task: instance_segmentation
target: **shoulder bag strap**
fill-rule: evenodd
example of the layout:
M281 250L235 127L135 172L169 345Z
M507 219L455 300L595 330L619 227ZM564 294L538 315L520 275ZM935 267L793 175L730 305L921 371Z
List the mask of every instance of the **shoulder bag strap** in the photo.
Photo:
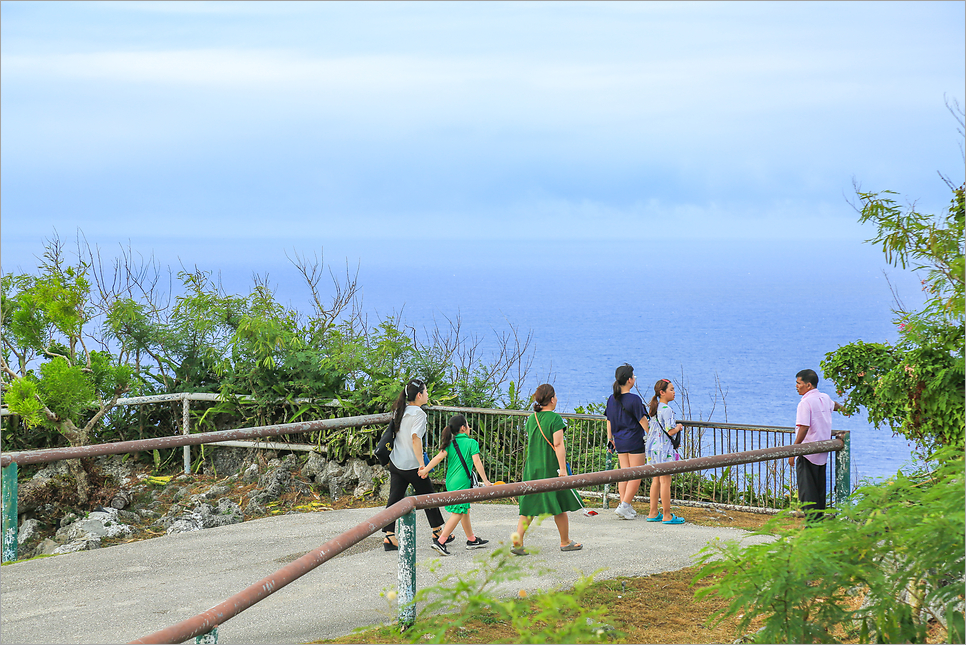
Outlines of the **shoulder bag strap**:
M455 449L457 453L458 457L462 464L472 485L473 478L471 473L464 458L461 453L456 441L456 436L454 436L451 441L451 444Z
M555 449L553 443L549 441L543 431L536 412L534 414L534 418L538 426L539 431L545 440L552 449Z

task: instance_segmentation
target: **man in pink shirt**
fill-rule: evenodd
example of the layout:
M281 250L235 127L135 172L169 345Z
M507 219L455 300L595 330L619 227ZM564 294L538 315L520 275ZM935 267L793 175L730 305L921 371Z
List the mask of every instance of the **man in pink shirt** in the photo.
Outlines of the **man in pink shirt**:
M831 440L832 422L831 418L832 412L844 408L841 404L832 401L829 396L817 390L818 376L816 372L810 369L805 369L796 374L796 388L801 398L797 408L795 444ZM822 519L822 514L809 511L826 509L826 468L828 453L819 453L799 457L797 464L794 457L789 457L789 464L796 466L796 473L798 484L798 497L804 508L809 521Z

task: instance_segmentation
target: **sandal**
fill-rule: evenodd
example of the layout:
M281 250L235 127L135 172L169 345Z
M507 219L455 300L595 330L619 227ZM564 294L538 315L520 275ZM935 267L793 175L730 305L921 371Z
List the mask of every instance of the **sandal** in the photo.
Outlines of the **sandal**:
M671 519L661 521L663 524L676 525L685 524L685 519L679 516L675 516L672 512Z
M560 546L560 550L565 552L572 551L577 551L582 549L582 544L574 542L572 539L569 544L565 546Z
M432 530L433 538L434 540L438 540L442 532L442 528ZM455 540L455 534L451 533L446 540L445 544L449 544Z
M647 517L644 519L648 522L659 522L663 521L663 513L659 513L657 516L653 517Z
M530 554L526 550L522 545L520 546L511 548L510 551L513 555L520 556L526 556Z
M385 533L385 538L383 544L385 551L397 551L399 547L398 546L398 540L396 540L394 531Z

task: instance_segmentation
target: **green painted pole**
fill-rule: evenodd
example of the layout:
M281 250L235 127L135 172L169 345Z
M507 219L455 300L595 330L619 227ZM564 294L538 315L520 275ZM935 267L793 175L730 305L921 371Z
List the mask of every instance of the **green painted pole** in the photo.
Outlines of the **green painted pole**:
M17 560L18 542L18 466L16 462L12 462L7 466L2 468L2 562Z
M205 644L217 645L218 632L218 628L216 625L211 631L201 635L195 637L194 642L196 645Z
M398 568L398 620L401 627L405 628L413 625L415 621L415 599L416 582L415 559L415 512L411 512L401 517L397 522L397 537L399 545Z
M851 495L850 468L850 432L845 431L840 435L844 445L843 449L835 453L835 471L834 500L836 504L844 502Z

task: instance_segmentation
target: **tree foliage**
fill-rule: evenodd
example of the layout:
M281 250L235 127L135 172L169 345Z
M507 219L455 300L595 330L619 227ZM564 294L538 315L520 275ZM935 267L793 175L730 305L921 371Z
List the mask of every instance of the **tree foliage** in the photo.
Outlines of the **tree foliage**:
M910 476L901 472L885 483L863 485L820 523L796 527L781 516L761 531L777 536L774 542L743 548L734 542L716 544L705 551L700 576L727 574L698 595L715 593L730 601L722 615L741 615L741 629L760 616L765 626L754 636L758 642L836 642L846 638L863 642L925 642L930 619L946 625L948 642L959 643L965 639L963 615L966 517L963 512L964 480L964 187L947 183L954 194L949 209L938 218L897 206L890 193L860 193L861 221L875 224L879 233L871 242L881 245L890 264L926 272L922 284L929 297L921 312L898 310L899 341L895 345L857 341L827 354L821 366L825 376L835 382L849 412L865 406L872 424L884 424L917 443L927 458L927 468Z
M887 193L858 193L862 202L861 221L875 223L879 234L871 241L881 245L888 261L894 265L927 272L922 284L929 297L923 309L917 312L898 310L899 341L895 345L857 341L828 354L821 365L824 374L836 384L840 394L845 394L846 412L854 412L861 406L866 408L870 422L876 425L886 425L917 443L926 454L943 445L963 445L966 422L964 351L964 186L953 188L953 197L947 212L940 218L922 214L913 208L901 209Z
M844 505L817 525L801 524L789 529L790 519L784 512L759 530L759 534L777 535L774 541L742 548L737 541L715 542L702 552L698 577L721 576L715 584L696 593L699 598L712 592L730 602L718 617L740 616L739 629L747 630L754 618L762 618L764 625L755 635L756 642L771 643L839 642L846 639L862 642L926 642L927 623L931 620L947 625L948 643L963 643L964 539L966 520L962 509L964 489L963 449L948 447L935 455L936 470L911 476L899 475L882 484L861 486Z
M89 348L95 311L92 306L88 264L80 260L74 265L67 264L59 238L48 242L38 275L4 275L0 281L0 324L3 334L0 362L5 402L11 412L20 416L27 430L38 427L56 431L74 447L87 444L92 431L121 395L129 389L133 371L123 357ZM87 477L78 462L72 461L71 470L77 481L79 496L83 502L87 499Z
M358 309L356 277L347 270L341 277L330 270L331 288L323 289L324 266L319 258L294 257L293 261L312 297L308 312L280 304L270 283L257 276L248 294L228 294L210 272L197 269L168 272L172 286L162 289L163 272L150 260L141 260L129 249L105 267L100 251L78 240L77 262L69 267L64 260L63 246L57 238L49 242L38 274L3 275L3 399L25 425L4 433L4 450L57 446L56 438L39 431L55 427L76 446L87 442L89 430L96 429L98 441L173 434L180 425L180 404L171 404L165 412L111 410L122 392L141 395L189 392L218 393L219 402L198 408L194 426L202 430L278 423L386 411L407 379L417 376L427 382L433 403L485 407L522 404L520 393L530 365L530 337L513 328L496 337L496 350L484 356L479 338L466 335L458 317L420 332L394 313L373 323ZM377 428L332 431L312 437L337 459L369 453Z

